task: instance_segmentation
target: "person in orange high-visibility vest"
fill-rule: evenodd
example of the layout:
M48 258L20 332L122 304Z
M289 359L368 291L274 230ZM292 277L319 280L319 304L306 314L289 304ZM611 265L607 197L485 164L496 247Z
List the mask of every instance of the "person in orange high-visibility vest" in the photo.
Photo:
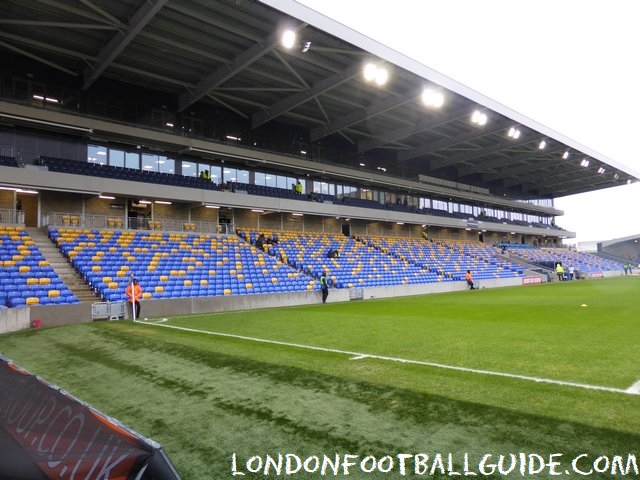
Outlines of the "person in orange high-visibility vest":
M469 286L470 290L474 290L475 289L474 284L470 270L467 270L466 274L465 275L465 279L467 283Z
M132 308L133 319L135 320L139 318L140 312L140 299L142 295L142 289L137 279L133 279L126 288L125 293L129 300L127 301L131 302Z

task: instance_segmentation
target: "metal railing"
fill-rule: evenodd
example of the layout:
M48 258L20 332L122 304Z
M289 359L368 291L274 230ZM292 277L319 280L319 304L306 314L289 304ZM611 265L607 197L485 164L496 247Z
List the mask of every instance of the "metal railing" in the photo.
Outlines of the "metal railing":
M181 232L235 234L235 224L221 223L172 219L165 219L141 217L133 217L81 214L62 212L49 212L44 214L42 224L46 226L64 227L90 229L139 230ZM10 223L3 220L0 215L0 223Z
M13 224L24 225L25 218L25 214L23 210L9 209L0 209L0 224Z

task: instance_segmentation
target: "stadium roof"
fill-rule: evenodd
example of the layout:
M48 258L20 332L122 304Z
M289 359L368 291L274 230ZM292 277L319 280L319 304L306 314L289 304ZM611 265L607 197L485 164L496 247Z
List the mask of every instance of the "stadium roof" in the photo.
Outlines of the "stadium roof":
M497 103L419 63L291 0L36 0L6 0L0 3L0 52L16 60L5 64L15 76L46 72L67 84L89 93L107 82L149 90L174 99L172 108L180 115L202 106L234 117L237 138L257 138L259 132L295 133L293 152L315 161L373 170L391 176L418 180L420 176L473 185L514 199L553 198L620 185L637 180L636 174L605 157ZM366 80L362 70L369 61L388 72L388 82L382 86ZM283 30L290 29L297 34L292 49L282 46ZM440 107L423 104L424 88L431 88L431 100L444 102ZM475 111L477 120L487 120L483 126L471 121Z

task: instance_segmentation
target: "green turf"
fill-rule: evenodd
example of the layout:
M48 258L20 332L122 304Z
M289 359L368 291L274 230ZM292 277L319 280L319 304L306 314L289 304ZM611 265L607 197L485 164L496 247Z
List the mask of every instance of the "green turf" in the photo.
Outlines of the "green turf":
M0 351L20 365L67 390L139 432L161 443L185 480L232 478L231 459L235 452L241 469L251 478L244 464L249 457L293 453L304 459L311 455L396 455L401 453L454 454L454 468L462 470L462 454L468 453L473 471L483 454L533 453L543 455L562 452L562 475L574 456L587 452L591 461L602 455L640 455L640 396L608 392L369 358L355 359L350 355L125 322L98 322L89 324L20 332L0 337ZM612 279L390 299L171 318L166 325L346 351L624 389L640 379L640 367L636 361L640 308L635 298L640 282L635 276ZM396 464L393 474L365 474L353 466L349 478L400 478ZM321 478L316 474L296 473L295 478ZM609 472L589 478L613 478ZM547 469L535 477L551 478Z

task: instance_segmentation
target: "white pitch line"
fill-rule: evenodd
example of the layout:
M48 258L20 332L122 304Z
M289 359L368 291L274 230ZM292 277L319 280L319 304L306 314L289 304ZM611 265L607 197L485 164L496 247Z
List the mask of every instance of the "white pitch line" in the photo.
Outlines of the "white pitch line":
M465 367L455 366L437 363L370 354L330 348L299 344L226 333L209 331L171 325L136 320L136 323L173 329L195 333L245 340L255 342L333 353L343 354L352 357L351 360L357 360L367 358L409 364L419 365L470 373L510 378L541 383L614 393L640 395L640 391L633 388L625 389L558 380L501 372Z
M369 357L369 355L363 354L350 358L350 360L361 360Z

